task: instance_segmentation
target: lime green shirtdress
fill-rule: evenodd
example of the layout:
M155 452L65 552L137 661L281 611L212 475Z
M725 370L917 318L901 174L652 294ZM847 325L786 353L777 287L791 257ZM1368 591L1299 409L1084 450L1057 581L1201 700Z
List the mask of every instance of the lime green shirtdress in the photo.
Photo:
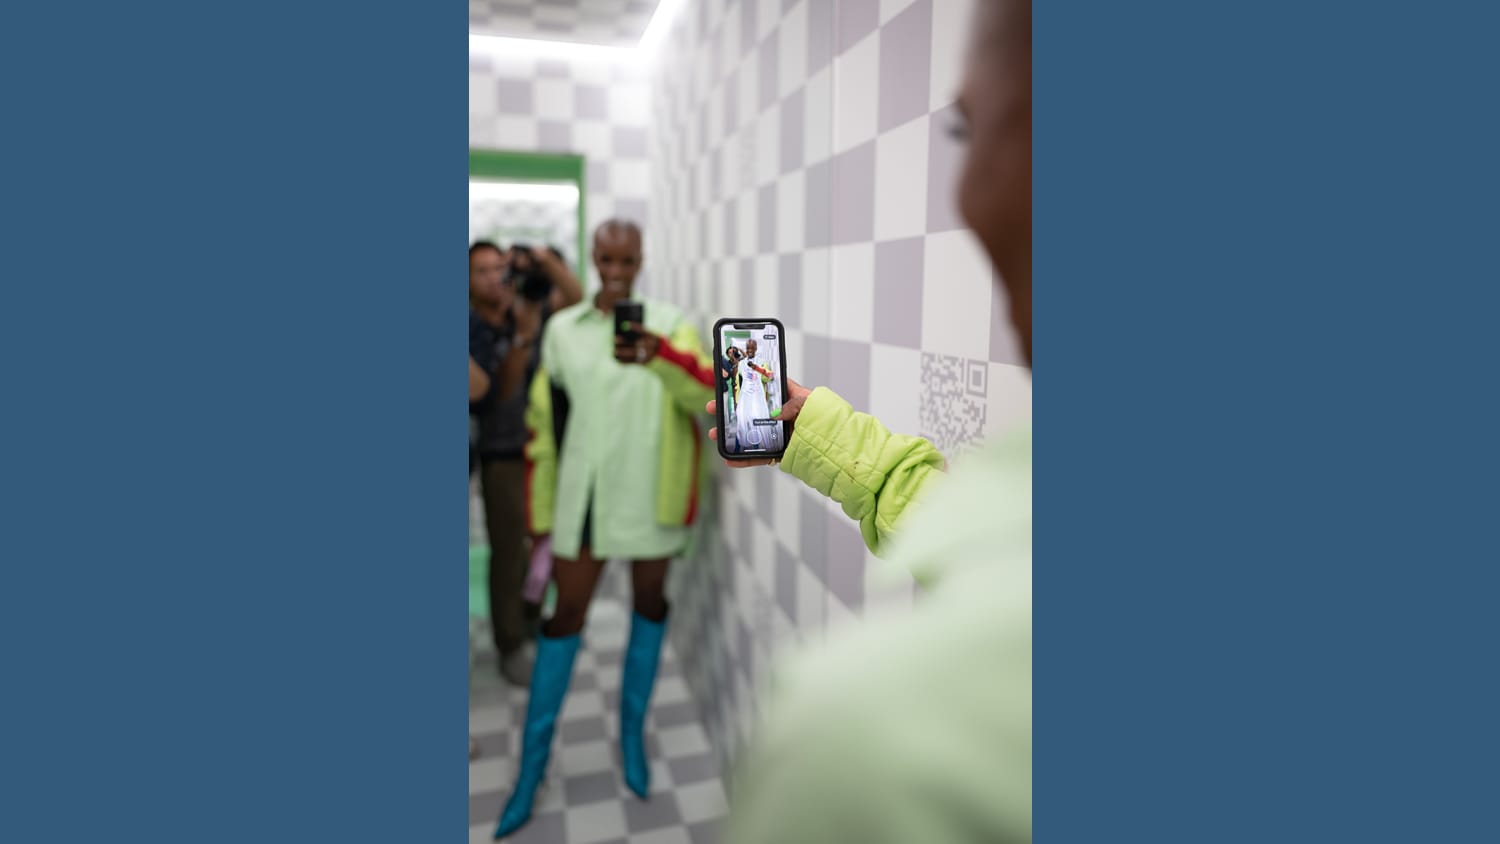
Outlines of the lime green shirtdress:
M643 302L646 329L664 338L658 356L645 365L619 363L613 358L614 319L586 301L558 312L548 322L543 336L540 369L532 384L527 412L527 519L532 534L552 534L554 555L565 558L578 557L586 511L591 507L592 552L598 558L646 559L676 556L686 548L697 509L698 468L705 431L711 421L703 407L712 396L713 373L695 328L675 306L655 301ZM551 388L556 385L568 396L568 410L561 450L554 439Z
M941 455L927 440L894 434L822 387L808 397L781 468L837 501L859 524L867 544L889 564L910 571L927 589L908 616L874 619L832 633L827 643L784 664L775 675L765 721L754 737L732 794L727 844L958 844L1018 844L1031 841L1031 440L1029 432L991 443L945 474Z

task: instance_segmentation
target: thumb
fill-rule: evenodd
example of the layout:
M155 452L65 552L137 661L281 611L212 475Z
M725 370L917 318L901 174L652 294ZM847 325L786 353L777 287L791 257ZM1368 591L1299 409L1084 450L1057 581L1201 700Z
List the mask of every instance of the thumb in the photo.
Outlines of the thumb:
M794 421L800 413L800 411L806 399L806 392L794 392L788 400L781 408L780 419L784 421Z

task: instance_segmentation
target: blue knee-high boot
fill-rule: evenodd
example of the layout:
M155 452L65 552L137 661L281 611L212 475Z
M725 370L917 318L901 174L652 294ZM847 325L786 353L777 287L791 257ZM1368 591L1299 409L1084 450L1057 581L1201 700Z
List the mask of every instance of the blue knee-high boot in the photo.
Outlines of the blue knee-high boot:
M648 795L650 774L644 743L644 723L657 672L660 652L666 627L664 618L662 622L653 622L636 613L632 617L631 633L625 657L620 696L620 742L627 786L643 800Z
M501 815L494 837L498 839L520 828L530 817L535 794L543 778L548 762L558 714L569 684L581 636L576 634L568 637L553 638L542 635L537 638L537 652L532 672L518 777L513 791Z

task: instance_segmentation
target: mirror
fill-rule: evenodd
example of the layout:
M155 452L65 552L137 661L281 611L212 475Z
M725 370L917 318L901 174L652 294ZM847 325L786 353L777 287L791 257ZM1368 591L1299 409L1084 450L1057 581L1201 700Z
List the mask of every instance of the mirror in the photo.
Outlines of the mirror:
M581 156L487 151L471 151L469 179L469 245L478 240L489 240L504 248L519 243L539 247L553 246L563 255L568 265L578 271L584 255L584 203L583 183L584 161Z
M469 243L487 239L505 249L514 244L526 244L538 247L552 246L562 252L571 267L578 267L578 188L576 184L564 182L547 182L543 183L471 180L469 184Z

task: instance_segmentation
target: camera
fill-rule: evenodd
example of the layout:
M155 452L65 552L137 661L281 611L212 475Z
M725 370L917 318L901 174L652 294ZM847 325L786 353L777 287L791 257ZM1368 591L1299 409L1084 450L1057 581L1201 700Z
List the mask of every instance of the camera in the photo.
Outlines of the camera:
M532 247L524 244L514 244L512 248L511 260L504 281L513 286L523 298L532 301L542 301L548 298L552 289L552 281L537 260ZM555 247L548 247L548 251L561 259L563 255Z

